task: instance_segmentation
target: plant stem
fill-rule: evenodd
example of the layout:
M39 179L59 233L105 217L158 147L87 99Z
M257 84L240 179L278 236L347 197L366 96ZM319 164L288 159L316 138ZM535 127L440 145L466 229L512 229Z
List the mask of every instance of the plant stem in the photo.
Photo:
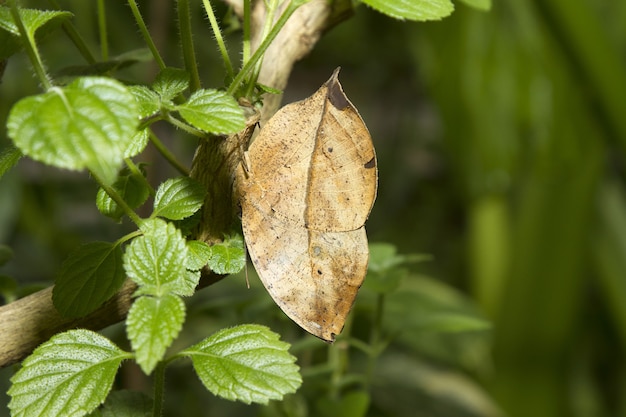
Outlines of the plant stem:
M152 143L166 160L179 172L183 175L188 176L190 171L181 163L177 159L152 131L150 129L150 139ZM172 124L174 122L171 120Z
M222 56L227 73L228 77L231 78L234 76L234 73L232 65L225 42L224 41L220 28L209 0L203 0L203 4L210 22L214 35Z
M278 8L279 3L278 0L271 0L268 2L266 2L267 8L265 22L260 39L262 43L268 35L272 27L274 22L274 18ZM260 72L261 67L263 59L262 56L256 63L250 79L245 92L245 97L250 97L253 91Z
M18 29L23 42L23 46L40 81L45 90L49 90L52 86L52 82L47 73L38 51L34 38L34 34L29 33L23 23L16 0L9 0L12 17Z
M193 43L190 18L189 1L187 0L178 0L178 22L181 41L181 45L183 52L183 57L186 69L190 75L190 92L192 93L200 89L200 81Z
M91 172L92 177L94 178L99 185L107 194L112 199L121 207L124 212L137 226L141 228L142 220L132 209L117 192L115 189L106 184L93 172Z
M137 4L135 0L127 0L137 24L143 37L160 69L163 70L166 66L155 45L152 39L145 23L138 8Z
M165 376L165 370L166 362L162 361L156 366L154 374L154 380L153 403L153 417L159 417L162 415L162 411L164 400Z
M108 43L107 35L106 14L106 10L104 0L98 0L97 4L98 10L98 21L99 31L101 50L101 59L106 62L109 58Z
M243 34L242 57L242 67L246 64L250 58L251 52L251 0L243 0Z
M276 37L289 18L305 1L291 1L284 13L280 17L267 36L261 43L257 49L232 82L227 91L228 94L233 95L237 90L239 86L245 78L254 69L256 64L262 57L272 42ZM256 79L249 81L252 83L256 83Z
M147 180L146 178L139 168L134 162L131 158L125 158L125 162L130 171L134 174L138 176L142 179L142 182L149 191L150 196L154 196L155 194L155 190Z
M95 64L96 60L94 56L89 49L87 45L72 23L70 22L63 22L62 27L64 31L77 48L79 52L86 61L90 64ZM56 10L62 10L60 6L56 0L47 0Z

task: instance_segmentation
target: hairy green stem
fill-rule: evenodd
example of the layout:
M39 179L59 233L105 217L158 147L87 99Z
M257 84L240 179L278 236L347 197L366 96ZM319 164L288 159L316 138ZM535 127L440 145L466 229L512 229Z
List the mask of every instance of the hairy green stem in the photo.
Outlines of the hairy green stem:
M94 172L90 171L92 176L103 190L107 193L108 196L116 202L116 203L124 212L137 226L141 228L142 220L135 212L117 192L114 188L104 183Z
M62 27L64 31L76 47L79 52L84 59L90 64L95 64L97 61L82 37L78 32L75 27L71 22L67 21L62 23ZM56 10L62 10L62 9L56 0L47 0Z
M99 31L101 50L101 59L106 62L109 58L108 44L107 33L106 14L106 10L104 0L98 0L97 4L98 12L98 21Z
M198 67L195 54L192 36L189 5L189 0L178 0L178 20L181 43L185 68L190 73L190 92L194 92L200 89L200 80L198 71Z
M218 47L222 56L227 73L228 77L231 78L234 76L234 73L232 65L225 42L224 41L220 28L209 0L203 0L203 4L210 22Z
M154 374L153 408L153 417L162 417L162 412L164 400L165 378L165 369L167 362L163 361L156 366Z
M242 56L242 67L246 64L250 58L251 52L251 0L243 0L243 33Z
M9 3L12 17L19 31L21 37L23 41L23 45L36 74L45 90L49 90L52 86L52 82L47 73L38 51L34 37L34 34L32 35L27 31L22 20L16 0L10 0Z
M177 171L183 175L188 176L190 171L181 163L177 159L170 151L150 129L150 140L160 153ZM186 126L175 119L171 118L170 122L178 126L173 120L175 120L181 125Z
M280 17L267 36L260 44L258 48L232 82L227 91L227 94L234 95L242 82L254 69L257 63L263 56L265 52L290 17L305 1L291 1L284 13ZM256 79L250 80L252 84L256 83Z
M135 0L127 0L137 24L143 37L160 69L163 70L166 66L155 45L152 39Z

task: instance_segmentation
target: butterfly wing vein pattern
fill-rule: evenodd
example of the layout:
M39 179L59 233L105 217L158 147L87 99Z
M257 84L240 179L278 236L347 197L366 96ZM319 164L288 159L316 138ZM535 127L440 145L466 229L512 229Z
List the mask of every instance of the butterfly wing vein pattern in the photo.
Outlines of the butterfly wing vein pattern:
M376 197L377 177L375 153L369 132L357 111L341 89L337 69L328 81L309 98L283 107L262 129L248 151L248 173L240 165L237 175L237 188L242 210L242 226L250 256L263 283L274 300L287 315L307 331L327 341L332 341L342 328L366 273L369 255L364 225Z

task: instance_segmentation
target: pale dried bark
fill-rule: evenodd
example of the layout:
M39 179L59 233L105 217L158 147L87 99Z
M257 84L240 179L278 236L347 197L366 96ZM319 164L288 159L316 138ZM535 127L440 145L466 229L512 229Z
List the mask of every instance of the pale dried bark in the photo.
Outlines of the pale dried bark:
M55 334L74 328L84 328L99 330L123 320L132 304L133 283L127 281L124 285L123 289L97 310L84 318L76 319L68 319L61 316L55 309L52 303L52 287L46 289L4 306L0 307L0 367L8 366L25 358L32 350ZM284 89L294 63L308 53L313 47L323 32L345 18L350 13L349 0L312 0L297 11L283 29L275 43L270 47L264 60L259 81L264 84L280 89ZM253 19L253 44L258 45L259 30L262 26L265 15L263 8L263 1L257 1L254 6ZM280 103L280 96L269 96L262 112L263 119L269 118L276 110ZM210 274L201 281L203 286L209 285L224 277ZM229 3L236 5L242 3L235 0L225 0Z

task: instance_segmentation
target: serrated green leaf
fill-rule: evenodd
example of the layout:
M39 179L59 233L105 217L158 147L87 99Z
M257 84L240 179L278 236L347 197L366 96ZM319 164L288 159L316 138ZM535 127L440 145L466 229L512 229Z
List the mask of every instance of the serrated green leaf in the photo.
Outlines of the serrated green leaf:
M13 146L9 146L3 150L0 154L0 178L14 166L16 165L19 160L23 155L20 150Z
M487 11L491 9L492 1L490 0L459 0L462 2L471 7L475 8L479 10Z
M144 393L136 391L124 390L117 390L110 393L103 406L101 412L101 417L152 417L153 400Z
M64 88L55 87L43 94L22 99L11 110L8 121L8 133L18 148L26 155L34 159L53 166L75 170L87 168L108 184L112 183L116 177L125 152L134 137L138 120L138 106L126 87L113 79L100 77L85 77L77 80Z
M146 181L142 174L137 173L133 173L126 171L124 174L120 175L113 185L113 187L129 206L133 209L138 207L146 201L150 194ZM111 197L101 188L97 191L96 204L99 211L103 214L119 222L121 218L125 213Z
M188 255L186 267L190 270L195 271L202 269L207 263L211 255L211 249L208 244L204 242L196 240L190 240L192 241L187 241Z
M130 144L127 148L124 153L124 158L132 158L137 155L141 153L146 147L149 141L150 133L149 128L144 128L144 129L137 131L133 137Z
M46 11L30 9L19 9L19 13L29 36L35 37L38 41L53 31L65 20L73 16L72 13L63 11ZM0 60L6 59L21 49L21 42L19 38L19 31L13 20L9 7L4 6L0 6Z
M449 0L361 0L366 4L380 12L396 19L405 19L417 21L439 20L451 14L454 9L453 3Z
M147 87L138 85L129 86L129 91L135 98L135 99L138 104L139 117L143 119L153 115L159 112L161 103L159 95Z
M294 363L296 358L288 353L289 344L279 340L279 336L263 326L248 324L222 330L201 342L180 353L192 359L193 366L205 387L215 395L231 400L237 400L249 404L253 402L267 404L269 400L280 400L286 394L295 392L302 382L298 366Z
M130 310L126 321L128 337L135 355L135 359L145 373L150 374L158 363L162 360L166 350L181 330L185 317L185 306L183 302L177 295L167 294L161 297L141 296L134 302Z
M169 101L188 88L190 77L188 73L184 70L170 67L171 68L166 68L159 72L152 86L153 90L160 95L162 100Z
M65 317L80 317L92 312L119 290L125 279L125 274L122 265L122 251L119 245L107 242L92 242L82 246L70 254L68 258L63 262L54 286L52 298L56 309Z
M185 266L187 258L187 249L186 242L179 230L171 224L159 219L153 219L144 221L141 228L144 234L131 242L128 246L124 255L124 268L128 276L140 286L136 294L143 294L159 296L172 292L181 295L187 295L193 292L194 288L189 288L191 284Z
M241 235L234 235L232 236L227 236L223 242L209 246L210 254L207 264L212 271L218 274L231 274L240 272L244 267L246 263L246 256L243 239Z
M206 193L205 188L198 182L188 177L179 177L170 179L161 184L157 190L154 202L154 209L152 215L167 218L173 220L180 220L194 214L203 204Z
M223 134L234 133L242 130L245 126L245 119L243 111L239 106L234 98L224 92L215 90L198 90L191 96L187 102L176 107L182 117L189 123L197 128L210 133L219 133Z
M58 334L40 346L24 361L21 369L11 378L12 385L7 393L12 397L9 406L13 417L33 417L37 416L60 417L85 415L93 410L103 402L111 388L117 369L122 361L131 357L129 353L123 351L106 338L94 332L81 329Z

